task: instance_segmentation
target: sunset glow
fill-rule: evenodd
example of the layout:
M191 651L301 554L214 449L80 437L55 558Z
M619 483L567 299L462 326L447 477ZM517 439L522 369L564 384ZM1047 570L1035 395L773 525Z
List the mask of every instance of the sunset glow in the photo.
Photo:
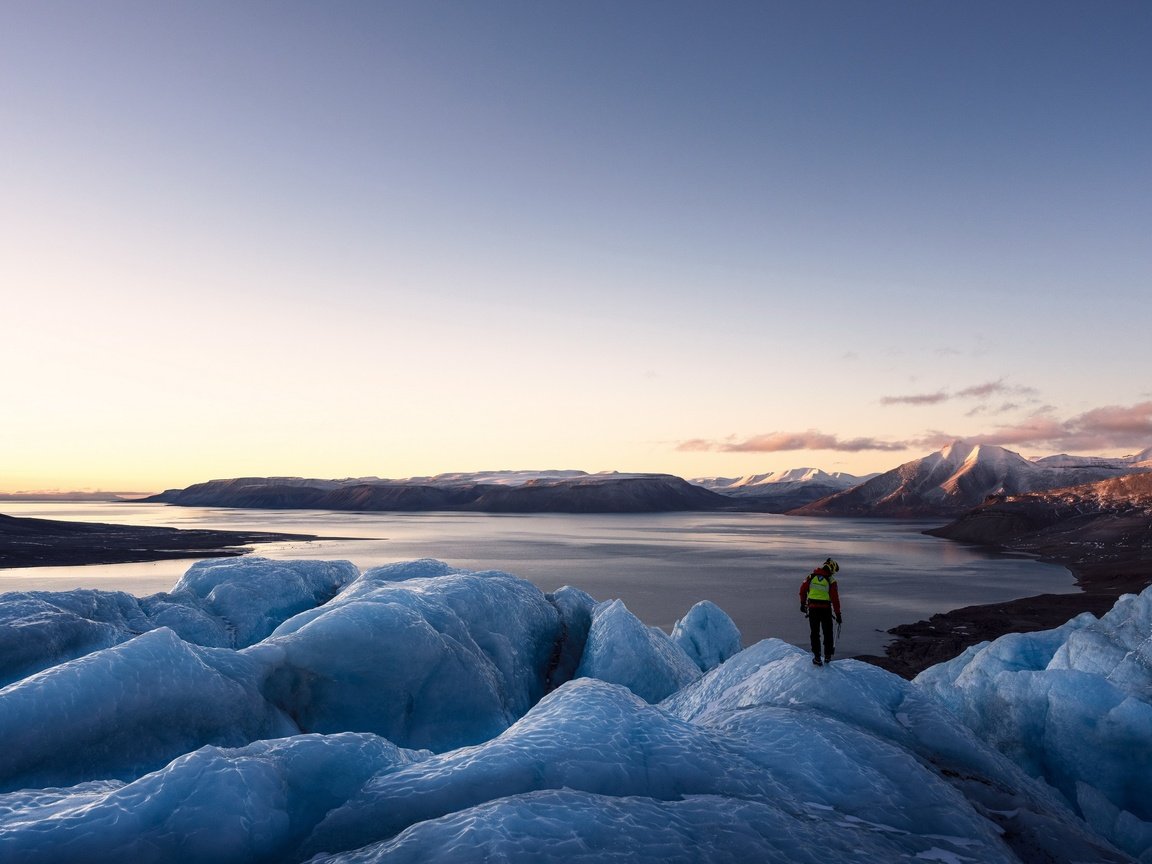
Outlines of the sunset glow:
M153 491L226 476L396 477L505 468L564 468L729 476L807 466L858 473L885 470L963 436L1025 453L1129 453L1152 445L1152 317L1146 296L1152 281L1152 102L1152 10L1141 4L668 3L247 3L23 2L8 3L0 36L0 109L7 120L0 146L3 411L0 427L0 491L91 489Z

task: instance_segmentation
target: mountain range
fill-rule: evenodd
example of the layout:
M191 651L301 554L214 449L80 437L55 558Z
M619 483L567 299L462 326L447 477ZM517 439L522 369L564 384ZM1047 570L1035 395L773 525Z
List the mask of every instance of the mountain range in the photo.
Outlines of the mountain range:
M990 496L1019 495L1152 471L1152 447L1134 456L1115 458L1058 455L1032 460L1001 447L956 441L937 451L880 474L862 477L807 468L734 478L714 477L688 481L669 474L589 473L571 470L456 473L398 479L363 477L334 480L291 477L252 477L214 480L160 493L142 501L190 506L377 511L432 511L602 513L729 510L819 516L911 518L954 517L983 503Z
M745 508L766 512L786 512L858 485L876 475L857 476L843 472L830 473L816 468L803 467L783 471L749 475L734 478L718 477L695 478L691 482L720 494L739 499Z

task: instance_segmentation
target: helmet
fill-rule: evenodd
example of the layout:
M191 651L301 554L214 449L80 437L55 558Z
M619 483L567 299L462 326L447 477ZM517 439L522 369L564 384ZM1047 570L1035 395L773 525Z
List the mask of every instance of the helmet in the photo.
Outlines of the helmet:
M829 574L833 574L837 573L839 569L839 564L834 560L828 557L822 566L828 570Z

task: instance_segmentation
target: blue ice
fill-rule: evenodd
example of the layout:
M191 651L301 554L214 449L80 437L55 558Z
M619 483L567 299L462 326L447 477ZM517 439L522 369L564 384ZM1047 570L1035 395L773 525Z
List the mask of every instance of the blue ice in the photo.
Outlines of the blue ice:
M742 649L728 617L709 603L690 609L670 635L642 623L617 600L600 603L573 586L547 594L509 573L463 571L426 559L354 572L343 566L195 566L161 605L107 592L0 595L0 651L15 678L0 695L0 860L28 862L473 862L600 862L1149 861L1150 596L1126 597L1103 619L1082 616L1051 632L1004 637L907 681L853 659L813 668L805 651L773 638ZM156 614L174 606L188 619L183 626L158 626ZM35 648L17 656L25 619Z

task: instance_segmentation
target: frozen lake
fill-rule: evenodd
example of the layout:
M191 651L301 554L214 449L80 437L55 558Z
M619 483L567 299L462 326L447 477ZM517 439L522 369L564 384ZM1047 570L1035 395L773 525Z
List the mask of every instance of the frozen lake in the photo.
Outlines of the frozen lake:
M143 525L316 534L354 539L262 544L254 554L272 558L349 559L361 568L430 556L468 570L499 569L524 577L548 592L569 583L602 600L620 598L640 618L667 631L697 600L711 599L735 619L747 645L771 635L806 647L807 623L799 612L797 589L807 573L830 555L841 564L839 580L844 618L840 656L882 652L888 628L962 606L999 602L1040 593L1063 593L1077 590L1067 569L1020 558L996 556L919 532L942 522L798 518L766 514L675 513L614 515L427 513L416 514L246 510L126 503L0 503L0 512L16 516ZM41 568L0 569L0 591L63 590L78 587L128 591L141 596L170 589L191 562L180 560L149 563Z

